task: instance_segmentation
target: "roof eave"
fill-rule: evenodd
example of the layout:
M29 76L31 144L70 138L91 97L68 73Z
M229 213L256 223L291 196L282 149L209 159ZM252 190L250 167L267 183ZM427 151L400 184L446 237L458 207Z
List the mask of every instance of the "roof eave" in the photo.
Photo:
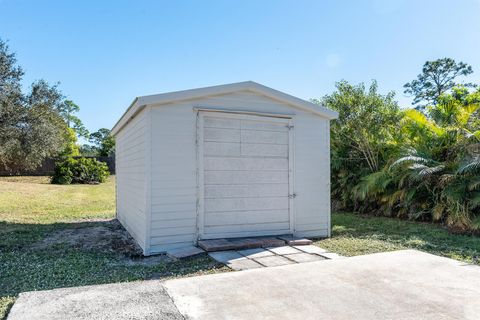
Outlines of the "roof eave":
M127 109L113 127L110 132L111 136L116 136L116 135L123 127L137 112L134 112L134 106L136 106L138 101L139 101L139 97L136 97L132 102ZM127 121L126 117L128 113L132 112L130 113L132 113L130 117L129 116Z

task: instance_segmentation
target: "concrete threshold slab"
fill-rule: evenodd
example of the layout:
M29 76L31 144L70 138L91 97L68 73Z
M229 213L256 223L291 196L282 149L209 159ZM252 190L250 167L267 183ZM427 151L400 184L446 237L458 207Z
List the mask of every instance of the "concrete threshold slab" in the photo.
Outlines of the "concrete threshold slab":
M193 246L189 246L168 250L167 251L167 255L172 258L177 259L181 259L193 257L202 254L206 251L200 248Z
M233 250L238 250L268 247L284 246L286 242L275 237L249 237L247 238L238 238L203 240L198 240L198 246L208 252L220 251Z
M279 236L278 239L284 240L286 243L287 244L291 246L297 246L310 245L314 242L313 241L305 238L294 237L293 235L286 235L282 236Z

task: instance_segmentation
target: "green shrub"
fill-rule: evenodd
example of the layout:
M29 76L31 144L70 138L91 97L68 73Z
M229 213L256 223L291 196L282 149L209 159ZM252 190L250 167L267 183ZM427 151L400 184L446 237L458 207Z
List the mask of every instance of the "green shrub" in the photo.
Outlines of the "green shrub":
M344 81L337 85L337 91L323 99L323 104L340 112L338 120L332 122L331 128L332 176L332 202L335 211L349 211L444 223L451 231L480 233L480 89L471 92L464 87L456 87L438 98L436 104L424 107L422 111L414 109L399 109L392 95L378 95L375 83L366 91L364 85L353 86Z
M75 167L76 161L76 160L70 157L62 161L63 162L56 163L55 170L54 174L52 178L52 183L57 184L71 184L73 180L73 173L72 169Z
M92 158L80 158L76 159L69 157L56 164L55 172L52 178L52 183L57 184L68 184L75 183L86 184L101 183L105 181L109 175L108 166L104 163Z

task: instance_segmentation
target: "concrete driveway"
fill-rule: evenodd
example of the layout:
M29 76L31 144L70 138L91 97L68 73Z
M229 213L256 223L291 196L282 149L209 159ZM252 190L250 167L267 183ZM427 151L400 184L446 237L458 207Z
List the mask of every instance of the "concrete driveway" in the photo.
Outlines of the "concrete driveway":
M85 292L72 298L72 289L63 289L33 293L22 294L12 309L9 319L120 319L175 319L182 316L187 319L358 319L478 319L480 312L480 267L412 250L405 250L336 260L323 261L202 276L164 281L146 281L121 285L134 286L127 292L118 287L98 293L101 288L120 285L93 286ZM110 317L110 312L114 313L115 317Z

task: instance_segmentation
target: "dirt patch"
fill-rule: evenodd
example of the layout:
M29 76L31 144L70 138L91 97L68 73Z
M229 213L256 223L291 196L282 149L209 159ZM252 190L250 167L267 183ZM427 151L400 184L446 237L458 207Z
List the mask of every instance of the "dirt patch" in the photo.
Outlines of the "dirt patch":
M150 256L146 257L142 256L143 257L126 257L122 262L123 265L135 266L139 265L144 266L151 266L166 262L172 262L173 260L166 255L165 254L161 254L161 255Z
M33 249L45 249L57 245L65 245L69 247L89 250L117 253L129 257L142 257L142 251L131 236L127 232L115 218L110 220L89 222L80 226L56 231L50 234L46 237L32 246Z

